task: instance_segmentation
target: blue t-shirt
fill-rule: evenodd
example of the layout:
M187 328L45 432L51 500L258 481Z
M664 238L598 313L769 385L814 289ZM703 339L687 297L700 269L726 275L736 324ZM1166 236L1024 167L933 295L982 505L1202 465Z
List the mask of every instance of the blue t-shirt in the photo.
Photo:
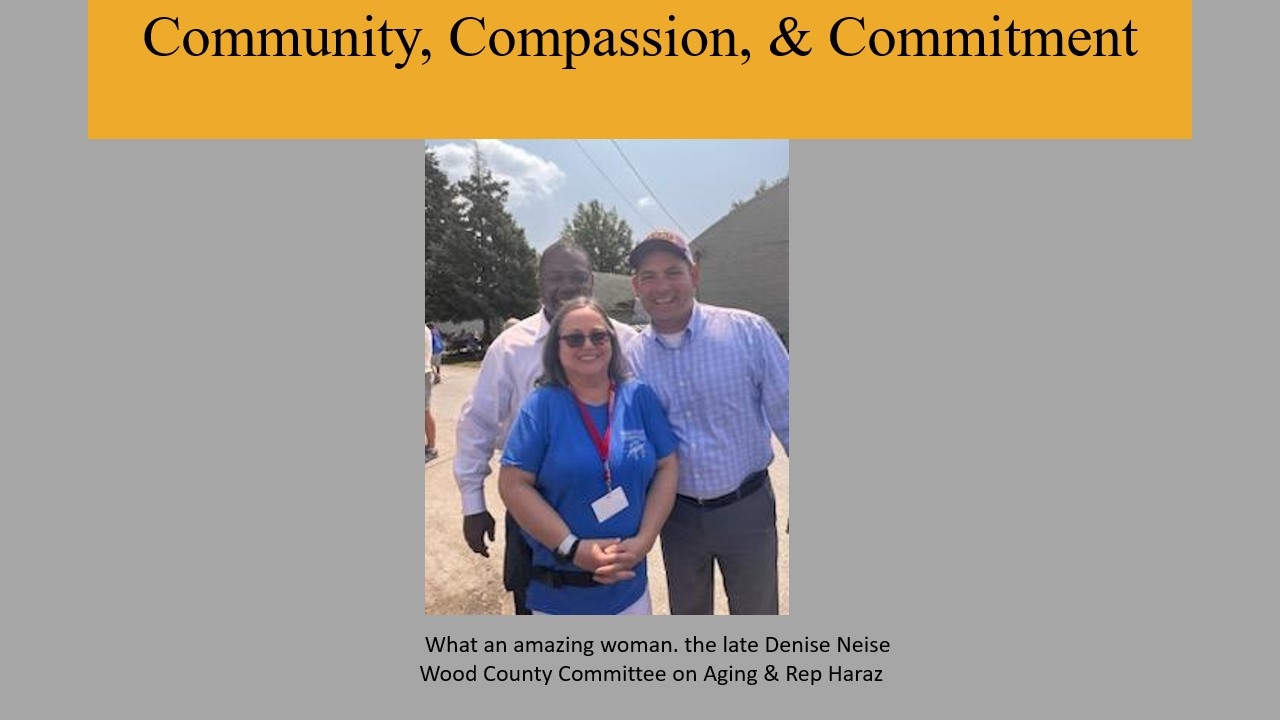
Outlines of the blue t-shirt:
M431 331L432 335L432 354L439 354L443 352L445 348L445 345L442 334L439 330L434 329Z
M609 463L613 487L625 489L627 507L600 523L590 505L607 492L600 456L569 389L557 385L537 388L524 403L507 439L501 463L522 469L536 476L535 488L580 539L633 537L638 531L657 461L676 451L676 440L655 392L637 380L627 380L615 387L614 416L609 426ZM647 587L647 561L635 566L636 578L609 585L553 588L536 580L528 587L527 606L548 614L616 614L638 600ZM583 571L570 563L558 563L551 549L525 533L533 550L533 565L567 571ZM606 425L607 405L587 406L598 433Z

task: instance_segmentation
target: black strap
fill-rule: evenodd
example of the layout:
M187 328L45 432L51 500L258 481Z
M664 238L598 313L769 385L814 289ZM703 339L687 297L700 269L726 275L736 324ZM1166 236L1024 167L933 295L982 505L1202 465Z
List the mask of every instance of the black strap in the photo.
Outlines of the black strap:
M564 586L583 587L591 587L598 584L593 578L591 573L585 572L560 571L540 566L532 566L530 578L556 588Z

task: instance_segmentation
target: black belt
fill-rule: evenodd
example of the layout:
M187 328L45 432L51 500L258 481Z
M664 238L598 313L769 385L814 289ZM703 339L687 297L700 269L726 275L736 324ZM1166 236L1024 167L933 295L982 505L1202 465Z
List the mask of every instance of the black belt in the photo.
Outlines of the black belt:
M591 587L598 584L593 578L592 573L586 572L560 571L540 566L532 566L529 571L531 578L555 588L564 586L583 587Z
M761 470L750 475L742 482L736 490L727 494L713 498L705 499L700 499L678 494L676 496L677 500L690 504L706 508L715 508L729 505L750 495L763 486L769 477L767 470Z

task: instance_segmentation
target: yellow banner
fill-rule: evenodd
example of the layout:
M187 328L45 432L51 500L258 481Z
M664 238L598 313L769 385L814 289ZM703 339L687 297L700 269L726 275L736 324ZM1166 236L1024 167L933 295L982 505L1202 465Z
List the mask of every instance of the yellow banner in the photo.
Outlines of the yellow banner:
M429 3L392 0L363 2L88 0L88 136L92 138L295 138L414 139L426 137L840 138L1190 138L1192 133L1192 3L1188 0L1043 2L1034 0L893 2L827 1L778 3L673 2L479 2Z

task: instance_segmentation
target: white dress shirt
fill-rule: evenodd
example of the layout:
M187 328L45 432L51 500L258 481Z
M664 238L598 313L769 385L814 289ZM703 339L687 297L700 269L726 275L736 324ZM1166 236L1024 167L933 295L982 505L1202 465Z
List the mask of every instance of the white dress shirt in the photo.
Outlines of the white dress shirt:
M495 339L486 352L471 396L463 403L457 422L457 445L454 463L454 476L460 491L463 516L485 512L484 483L491 470L493 452L503 448L511 423L543 371L541 355L550 323L540 311L504 331ZM635 330L629 326L611 320L622 350L636 335Z

